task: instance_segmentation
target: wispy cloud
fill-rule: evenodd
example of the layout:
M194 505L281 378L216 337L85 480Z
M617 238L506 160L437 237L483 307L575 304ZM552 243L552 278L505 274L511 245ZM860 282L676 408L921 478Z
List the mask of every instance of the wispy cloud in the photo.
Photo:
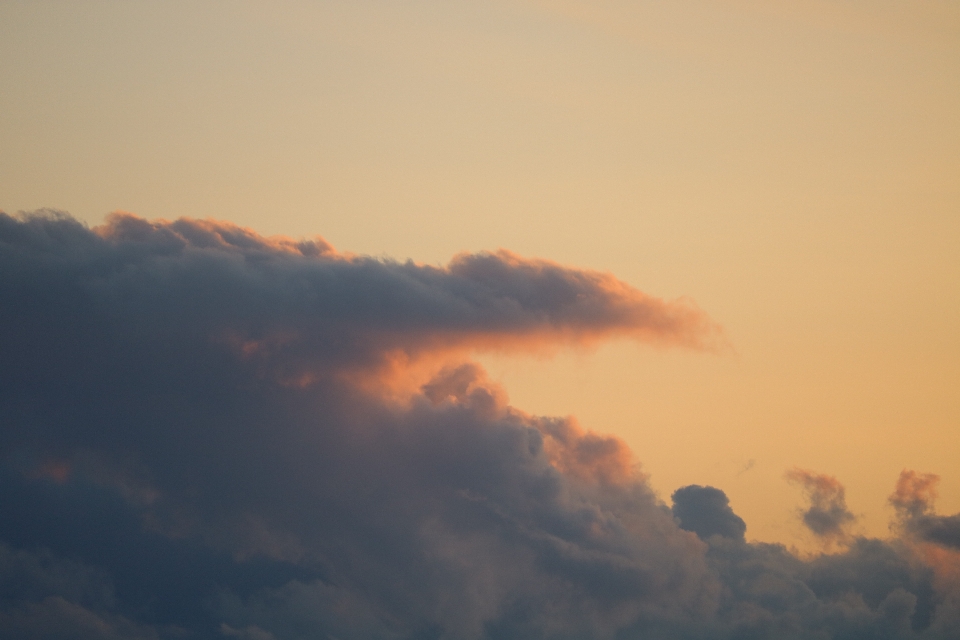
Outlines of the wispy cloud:
M817 474L808 470L793 468L784 475L790 481L801 485L809 504L802 512L802 521L807 528L818 537L830 542L841 542L850 538L848 527L856 521L856 516L848 510L845 497L845 488L835 477L824 474Z

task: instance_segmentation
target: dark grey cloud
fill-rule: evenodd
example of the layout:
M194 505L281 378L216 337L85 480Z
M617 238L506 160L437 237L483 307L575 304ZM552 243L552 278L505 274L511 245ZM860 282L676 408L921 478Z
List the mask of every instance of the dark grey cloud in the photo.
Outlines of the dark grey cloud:
M914 521L913 530L925 540L940 545L960 550L960 514L955 514L951 516L924 515Z
M715 637L744 638L947 638L953 633L937 627L936 615L947 620L957 604L934 591L934 571L916 560L909 550L898 544L878 540L856 539L843 552L822 555L810 560L799 559L780 545L756 543L748 544L717 536L710 539L709 560L725 586L717 615L719 632Z
M159 637L156 629L138 624L115 612L117 603L110 576L100 568L94 567L75 561L58 558L47 551L32 552L11 549L8 545L0 543L0 635L5 638L56 640L73 638L105 640L123 639L151 640Z
M722 491L716 488L691 485L676 490L672 496L673 505L672 510L673 514L678 520L681 528L696 533L700 538L705 540L712 536L716 535L743 541L746 529L746 523L730 509L728 497Z
M268 239L228 224L182 220L163 224L121 215L93 231L64 215L0 216L0 610L0 637L301 639L306 638L947 638L957 630L955 590L905 542L855 541L841 553L802 561L778 546L746 543L742 523L718 488L688 487L676 493L673 512L651 492L624 443L583 429L572 419L532 416L514 408L464 353L483 348L535 348L616 335L698 347L715 343L715 327L695 306L654 299L605 275L502 253L459 256L444 268L342 255L323 242Z

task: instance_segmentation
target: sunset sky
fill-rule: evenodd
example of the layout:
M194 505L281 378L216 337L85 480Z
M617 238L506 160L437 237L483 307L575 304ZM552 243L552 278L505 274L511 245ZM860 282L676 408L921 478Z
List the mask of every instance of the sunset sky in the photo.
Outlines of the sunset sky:
M482 413L462 395L482 389L553 442L537 416L568 417L569 432L626 444L585 471L547 446L552 465L569 476L620 472L637 463L657 501L688 485L715 486L746 525L745 541L781 543L801 554L836 550L857 536L886 539L923 528L897 491L932 497L928 474L937 474L936 513L960 513L960 4L948 0L450 1L104 2L0 2L0 212L58 210L94 229L63 231L65 258L116 250L116 264L142 254L147 265L175 234L185 270L206 284L159 284L137 309L163 308L170 336L194 340L185 322L220 328L230 306L167 311L208 284L204 262L189 251L259 252L277 262L276 273L222 277L247 311L264 282L278 282L276 317L215 334L254 378L331 393L327 376L346 376L351 390L402 404L417 392L434 402L430 384L468 385L449 396ZM350 283L326 291L358 326L327 344L328 323L281 315L314 313L285 298L303 259L317 257ZM34 476L67 483L95 446L66 434L56 447L4 439L5 456L38 456ZM846 506L842 538L817 531L802 515L837 486ZM148 318L124 303L141 295L121 287L96 318ZM80 335L97 324L79 306L59 320ZM244 631L232 621L220 631L253 640L268 624L259 619ZM516 308L487 307L474 285L514 300ZM289 344L300 331L321 334L298 355ZM1 268L32 274L18 248ZM132 439L115 454L126 460L148 441ZM389 320L366 315L378 294ZM311 254L293 244L320 237ZM369 345L344 356L351 339ZM248 553L208 534L232 554ZM304 364L307 353L335 364ZM343 416L367 415L351 403ZM8 302L26 293L11 284Z

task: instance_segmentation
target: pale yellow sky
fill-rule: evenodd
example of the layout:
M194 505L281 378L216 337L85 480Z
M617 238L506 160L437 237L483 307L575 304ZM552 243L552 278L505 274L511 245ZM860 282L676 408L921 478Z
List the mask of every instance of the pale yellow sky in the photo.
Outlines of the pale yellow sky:
M213 217L292 236L320 234L342 250L443 263L459 251L503 248L609 272L654 295L693 298L724 327L736 353L713 355L611 343L595 353L563 353L551 359L482 357L518 407L533 412L576 415L586 428L619 434L630 443L663 497L685 483L713 484L727 492L753 538L800 544L799 491L782 477L794 465L838 476L865 533L886 532L886 499L903 467L942 475L940 511L960 511L960 294L960 3L949 1L698 1L352 2L3 2L0 9L0 207L7 212L57 207L95 224L113 209L149 217Z

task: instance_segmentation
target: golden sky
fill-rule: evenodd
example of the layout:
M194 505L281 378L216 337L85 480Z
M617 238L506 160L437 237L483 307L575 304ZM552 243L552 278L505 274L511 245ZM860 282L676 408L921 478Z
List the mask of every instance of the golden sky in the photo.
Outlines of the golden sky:
M352 2L3 2L0 14L0 207L9 213L52 206L94 225L116 209L147 217L226 219L270 235L323 236L339 250L437 264L462 251L508 249L523 255L605 272L658 297L691 299L724 329L730 347L716 354L615 342L597 349L538 356L484 354L482 361L516 406L531 413L575 416L584 428L626 439L663 498L687 483L723 488L751 538L806 545L797 510L802 494L783 475L794 466L837 477L862 532L883 536L891 512L886 502L903 468L941 475L939 511L960 511L960 159L960 4L945 0L580 2L576 1Z

